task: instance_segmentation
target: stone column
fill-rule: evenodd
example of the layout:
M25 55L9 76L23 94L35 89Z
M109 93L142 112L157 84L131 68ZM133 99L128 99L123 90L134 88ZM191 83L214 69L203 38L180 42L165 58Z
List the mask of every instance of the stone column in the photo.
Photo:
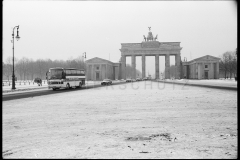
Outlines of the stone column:
M102 64L100 64L99 67L100 72L99 75L99 79L102 80L103 80L102 77L102 66L101 68Z
M155 79L159 79L159 55L155 55Z
M181 72L180 68L181 70L180 66L181 60L180 54L176 54L175 56L175 60L176 72L176 77L174 78L179 79L180 79L181 75L180 77L181 73Z
M121 75L122 79L126 79L126 56L123 55L121 59Z
M170 66L170 56L171 55L167 54L165 56L165 79L170 79L170 70L169 72Z
M192 66L193 68L193 76L192 74L194 80L196 77L195 78L196 72L196 67L194 62Z
M135 79L136 79L136 56L132 55L131 60L132 58L132 69L133 67L132 78Z
M216 79L219 79L219 62L217 62L216 65Z
M95 80L94 77L94 64L92 64L92 69L91 76L91 80L94 81Z
M202 75L201 79L205 79L205 70L204 67L205 69L204 63L203 61L202 64Z
M121 74L121 64L119 62L118 69L118 78L119 80L122 79Z
M112 66L113 72L112 76L113 74L113 80L115 80L116 79L115 72L116 67Z
M197 79L201 79L201 64L199 63L197 63L198 69L198 74Z
M209 75L210 73L209 79L214 79L214 67L212 61L209 66L210 66L209 69Z
M146 68L145 64L146 66L145 55L142 55L142 78L145 78L146 77L145 73L146 69L145 66Z
M106 64L105 63L106 67L105 78L108 79L109 78L108 75L109 74L108 71L108 65Z

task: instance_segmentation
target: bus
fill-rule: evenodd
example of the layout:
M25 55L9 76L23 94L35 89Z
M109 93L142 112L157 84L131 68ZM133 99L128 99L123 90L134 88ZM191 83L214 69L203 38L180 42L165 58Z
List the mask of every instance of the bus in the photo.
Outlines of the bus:
M48 72L46 72L46 78L48 82L48 89L52 89L54 90L62 88L69 89L73 87L77 88L81 88L84 84L85 86L85 79L86 79L85 75L85 71L80 69L72 68L63 68L57 67L55 68L50 68Z

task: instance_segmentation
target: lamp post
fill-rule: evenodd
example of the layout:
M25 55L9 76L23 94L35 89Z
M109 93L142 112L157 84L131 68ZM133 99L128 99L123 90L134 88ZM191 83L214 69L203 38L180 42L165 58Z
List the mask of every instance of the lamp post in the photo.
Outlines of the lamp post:
M14 29L17 28L17 36L15 37L17 40L17 42L20 38L18 34L19 24L17 27L16 25L13 29L12 37L13 39L12 41L13 45L13 68L12 81L12 89L16 89L15 86L15 79L14 68Z
M84 52L82 56L83 58L83 60L84 64L83 62L84 66L84 70L85 70L85 66L84 62L85 64L84 57L86 61L86 52Z

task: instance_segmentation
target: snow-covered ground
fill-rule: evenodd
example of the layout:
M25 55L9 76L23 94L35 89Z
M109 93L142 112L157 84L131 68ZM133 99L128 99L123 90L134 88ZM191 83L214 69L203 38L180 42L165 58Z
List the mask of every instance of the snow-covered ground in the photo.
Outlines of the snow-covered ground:
M208 86L208 85L212 86L216 86L229 87L237 88L237 81L236 81L232 79L230 80L229 78L228 80L222 79L211 79L207 80L203 79L203 80L185 79L179 79L181 80L175 79L169 79L165 80L158 80L164 82L164 81L167 82L171 82L183 84L195 84L204 85Z
M47 88L47 86L48 86L46 81L43 81L42 86L40 86L36 83L31 82L21 83L21 86L20 83L16 83L15 88L17 89L13 90L12 89L12 85L8 86L10 85L6 85L2 86L3 93L6 93L19 91L23 91L36 89ZM86 81L86 86L91 85L97 85L101 83L100 81Z
M227 86L237 87L237 81L236 81L233 79L221 79L203 80L194 80L188 79L174 80L169 79L165 80L159 80L163 82L165 81L168 82L170 81L178 83L187 84L199 84L210 85ZM2 86L3 93L10 92L20 91L25 90L29 90L42 88L46 88L47 86L47 80L43 81L42 86L38 86L38 84L37 83L33 83L32 81L24 83L16 83L16 89L14 90L10 89L12 88L12 85L6 85L6 82L4 86ZM101 81L86 81L86 86L91 85L97 85L101 83ZM117 83L122 81L115 81L114 79L113 83Z
M162 158L237 158L237 152L238 148L237 143L237 92L225 90L205 88L158 83L149 81L143 81L134 83L126 83L117 85L76 91L30 98L26 98L2 102L2 148L3 158Z

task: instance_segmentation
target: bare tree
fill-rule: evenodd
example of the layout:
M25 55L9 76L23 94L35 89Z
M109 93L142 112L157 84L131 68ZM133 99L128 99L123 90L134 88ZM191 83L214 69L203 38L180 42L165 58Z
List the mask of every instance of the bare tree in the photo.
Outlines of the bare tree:
M229 66L230 70L229 68L230 74L230 79L234 73L234 77L236 75L237 65L237 59L235 51L234 51L232 52L231 52L229 60L231 60L229 62Z
M13 65L12 67L13 62L12 59L13 61L12 57L7 57L5 61L5 67L3 71L3 75L6 76L6 77L8 80L12 78L11 77L13 73L12 69L13 71ZM14 56L14 61L17 62L17 58L15 57ZM17 68L16 65L15 63L15 68Z
M42 78L44 74L44 65L43 61L45 60L39 59L36 61L37 70L36 73L39 78Z
M35 65L35 61L34 63L33 59L29 59L29 61L28 68L29 66L28 70L30 77L31 81L32 80L34 79L35 71L35 67L34 69Z
M22 76L24 81L25 79L26 81L26 78L29 74L29 70L28 72L29 68L29 59L25 57L24 57L20 59L17 64L18 64L18 70L21 78Z
M229 58L228 60L229 56L228 57L229 53L230 52L225 52L225 53L221 55L221 59L219 65L219 70L224 72L225 78L226 79L227 78L227 74L229 71L229 64L228 66L229 62Z
M7 78L8 82L10 77L11 77L12 73L12 65L6 62L6 64L4 64L3 69L3 75Z
M234 73L234 75L236 75L237 69L237 57L235 52L233 51L230 51L226 52L221 55L221 59L219 65L220 72L221 71L223 71L225 75L225 78L229 77L226 75L229 75L230 79Z

